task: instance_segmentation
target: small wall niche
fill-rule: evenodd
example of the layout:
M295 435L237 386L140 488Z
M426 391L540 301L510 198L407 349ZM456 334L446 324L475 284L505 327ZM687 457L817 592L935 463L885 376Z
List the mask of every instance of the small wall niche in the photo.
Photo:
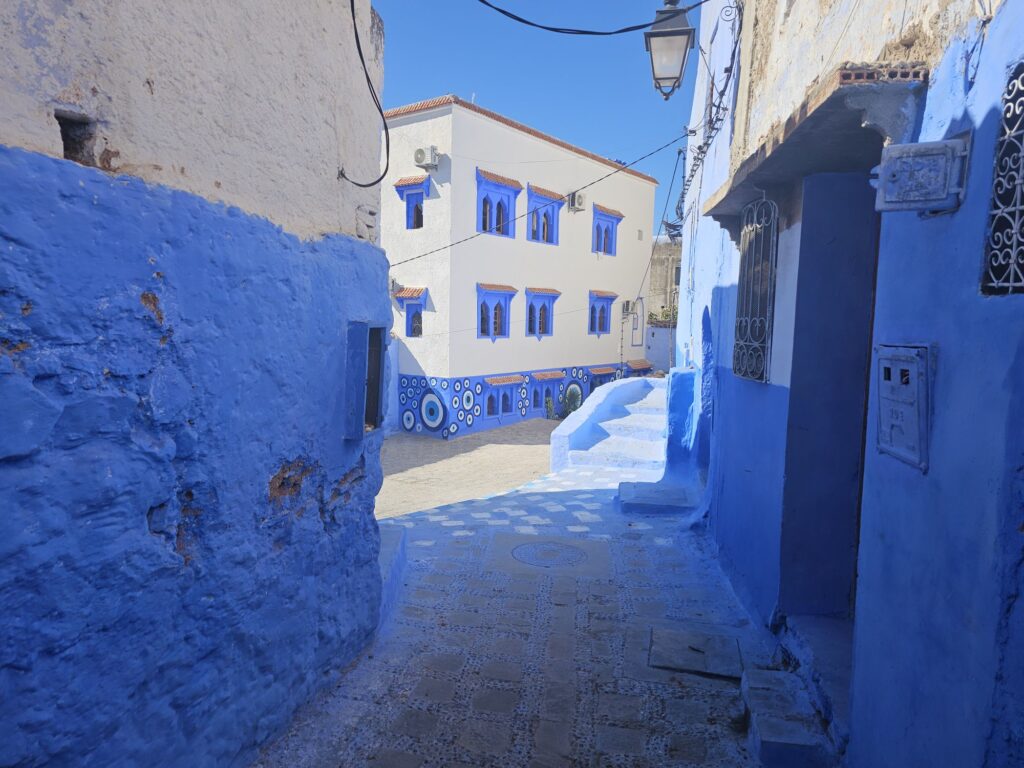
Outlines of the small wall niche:
M96 137L96 122L83 115L57 110L54 115L60 129L64 159L88 166L96 166L96 159L94 150Z

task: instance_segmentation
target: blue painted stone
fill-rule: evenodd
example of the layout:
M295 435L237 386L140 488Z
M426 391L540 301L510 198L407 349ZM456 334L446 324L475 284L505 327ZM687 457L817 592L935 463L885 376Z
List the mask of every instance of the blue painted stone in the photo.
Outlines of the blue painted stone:
M366 643L376 625L381 590L373 499L381 481L378 434L342 441L343 413L356 392L345 374L366 362L351 358L345 330L351 320L390 325L385 259L376 247L340 235L303 242L264 220L182 193L19 150L0 147L0 474L0 728L0 765L248 765L260 744L287 724L296 707L334 678Z

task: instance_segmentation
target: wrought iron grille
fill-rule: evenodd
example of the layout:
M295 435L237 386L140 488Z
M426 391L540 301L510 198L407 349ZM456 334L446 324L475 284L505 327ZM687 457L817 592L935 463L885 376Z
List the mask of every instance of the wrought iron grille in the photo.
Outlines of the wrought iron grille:
M1002 98L1003 114L1000 133L997 143L985 265L981 289L984 294L1005 295L1024 292L1024 62L1020 62L1012 71Z
M768 382L776 276L778 208L771 200L759 200L743 208L740 248L740 271L737 289L737 305L733 359L733 370L735 375L757 381Z

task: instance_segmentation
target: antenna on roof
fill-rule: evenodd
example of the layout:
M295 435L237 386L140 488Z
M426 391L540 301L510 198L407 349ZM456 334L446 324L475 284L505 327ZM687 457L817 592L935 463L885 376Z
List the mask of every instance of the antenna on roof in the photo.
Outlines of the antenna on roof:
M471 95L470 102L473 104L475 104L475 93L474 91Z

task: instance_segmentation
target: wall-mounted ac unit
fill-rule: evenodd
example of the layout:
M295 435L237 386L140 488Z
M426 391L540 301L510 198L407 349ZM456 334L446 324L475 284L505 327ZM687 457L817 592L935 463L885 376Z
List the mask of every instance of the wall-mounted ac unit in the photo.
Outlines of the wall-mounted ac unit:
M586 202L586 198L584 194L580 192L571 192L568 197L568 206L571 211L579 212L585 210Z
M436 146L432 145L431 146L418 148L414 150L414 164L419 167L425 169L436 169L438 165L438 152Z

